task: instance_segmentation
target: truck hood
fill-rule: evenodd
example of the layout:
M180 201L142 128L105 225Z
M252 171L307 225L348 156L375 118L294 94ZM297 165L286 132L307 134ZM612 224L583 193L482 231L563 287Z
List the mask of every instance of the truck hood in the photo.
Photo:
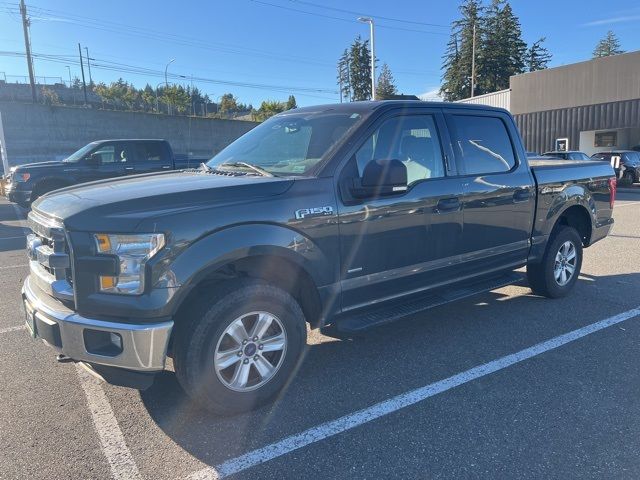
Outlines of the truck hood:
M184 212L246 202L256 203L256 199L284 193L294 182L289 178L221 175L199 171L183 171L131 176L120 180L109 179L66 188L40 198L32 206L33 210L63 222L67 229L78 231L134 232L141 221Z
M22 172L45 168L54 168L58 167L61 168L71 166L72 164L67 163L60 161L46 161L44 162L40 162L24 164L16 166L13 170L14 171Z

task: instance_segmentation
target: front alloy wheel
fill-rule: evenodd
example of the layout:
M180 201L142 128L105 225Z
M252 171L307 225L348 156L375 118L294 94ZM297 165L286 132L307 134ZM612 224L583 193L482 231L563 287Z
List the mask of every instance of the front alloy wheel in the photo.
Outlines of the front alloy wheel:
M284 327L277 317L267 312L262 311L248 313L234 320L225 330L217 344L214 356L214 364L217 377L229 389L240 392L247 392L259 388L273 378L282 364L286 354L287 337Z
M176 318L176 328L173 347L174 366L178 380L190 397L202 406L218 414L233 414L253 409L274 399L291 380L296 370L306 343L306 321L300 305L287 291L258 279L238 278L216 285L215 293L209 294L207 289L200 290L198 298Z

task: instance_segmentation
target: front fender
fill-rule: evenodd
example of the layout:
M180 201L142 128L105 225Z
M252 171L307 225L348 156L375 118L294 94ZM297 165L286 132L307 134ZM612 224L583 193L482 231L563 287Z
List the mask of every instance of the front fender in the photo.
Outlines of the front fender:
M181 295L185 295L203 279L226 264L237 260L254 256L273 256L283 258L303 268L310 276L318 287L332 283L337 268L314 241L297 231L280 225L264 224L246 224L227 228L213 233L197 241L173 258L160 262L158 272L153 275L153 283L156 288L180 287ZM167 264L165 268L161 267L163 263Z

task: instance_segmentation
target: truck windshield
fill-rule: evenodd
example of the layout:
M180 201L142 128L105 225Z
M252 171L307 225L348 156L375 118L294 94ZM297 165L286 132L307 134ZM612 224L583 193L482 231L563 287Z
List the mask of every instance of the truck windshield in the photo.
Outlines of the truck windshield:
M229 168L246 170L239 163L251 164L276 176L305 176L326 156L327 152L363 121L363 114L347 111L323 111L321 112L286 113L271 118L255 128L231 144L207 162L207 166L214 168Z
M83 159L94 147L95 149L96 143L94 142L88 144L75 152L62 161L70 163L76 163Z

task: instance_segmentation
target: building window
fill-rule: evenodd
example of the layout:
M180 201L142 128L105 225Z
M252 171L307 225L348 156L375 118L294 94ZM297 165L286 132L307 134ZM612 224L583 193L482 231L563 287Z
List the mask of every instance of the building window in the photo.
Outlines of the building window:
M595 136L594 147L613 147L617 145L617 131L612 131L610 132L596 132Z

